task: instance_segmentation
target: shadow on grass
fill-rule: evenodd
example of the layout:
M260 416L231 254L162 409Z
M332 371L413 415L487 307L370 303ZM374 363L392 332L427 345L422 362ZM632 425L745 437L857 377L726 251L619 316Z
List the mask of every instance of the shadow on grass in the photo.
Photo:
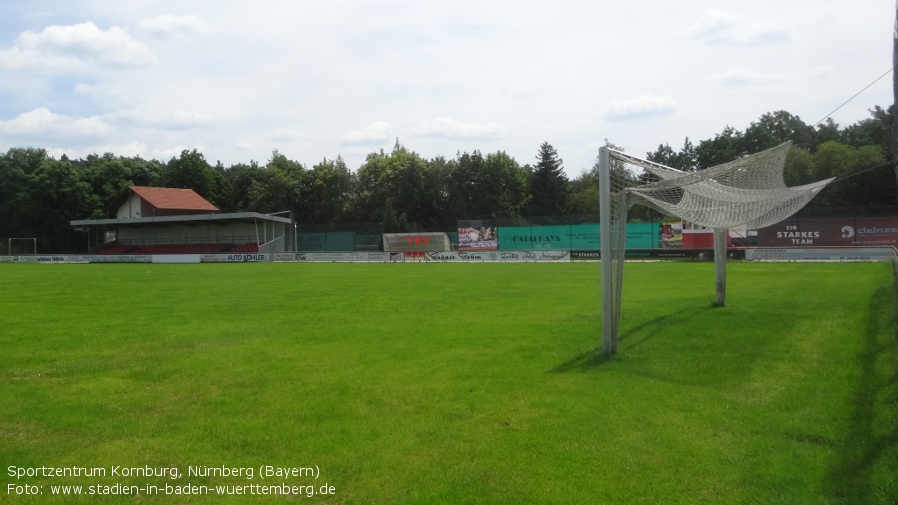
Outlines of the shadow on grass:
M702 307L685 309L650 320L629 329L620 335L618 352L622 352L636 347L648 341L661 334L670 335L669 328L681 321L685 321L699 313L715 309L717 307ZM551 373L562 373L574 371L584 371L597 368L615 359L614 355L610 356L603 354L601 346L597 347L578 355L550 370ZM646 334L637 340L629 341L630 336Z
M880 493L889 491L882 488L882 483L874 480L874 474L894 474L898 461L898 395L898 334L895 329L898 322L898 292L894 289L883 288L875 293L871 301L863 349L858 356L860 374L851 399L852 411L848 433L840 447L839 458L829 470L824 489L834 503L858 504L881 503L889 497L878 496L877 489ZM883 425L892 427L887 431L882 430ZM883 331L883 327L888 327L888 332ZM883 366L884 360L889 365Z

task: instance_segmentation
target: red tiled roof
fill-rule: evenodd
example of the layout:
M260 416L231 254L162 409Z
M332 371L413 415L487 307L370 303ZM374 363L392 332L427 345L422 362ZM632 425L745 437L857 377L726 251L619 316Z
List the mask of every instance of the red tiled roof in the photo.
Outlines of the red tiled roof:
M220 210L191 189L183 189L139 186L133 186L128 188L148 203L157 209L176 210L188 210L216 211Z

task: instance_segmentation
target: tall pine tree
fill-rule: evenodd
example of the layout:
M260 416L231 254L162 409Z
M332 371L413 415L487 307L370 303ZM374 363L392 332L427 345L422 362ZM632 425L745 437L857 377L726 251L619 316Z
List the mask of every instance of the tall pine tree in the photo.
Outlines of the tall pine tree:
M558 216L566 213L569 190L569 184L563 169L563 163L554 147L545 141L540 147L537 157L538 162L533 170L530 183L531 198L528 208L528 216Z

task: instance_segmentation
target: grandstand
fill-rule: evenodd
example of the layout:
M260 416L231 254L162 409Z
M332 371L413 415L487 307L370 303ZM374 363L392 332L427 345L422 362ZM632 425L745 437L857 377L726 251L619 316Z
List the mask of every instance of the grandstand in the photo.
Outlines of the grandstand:
M112 199L106 207L107 219L74 220L69 223L77 230L86 233L90 253L104 255L139 254L205 254L228 253L271 253L288 251L293 243L288 238L294 229L292 221L287 218L250 212L234 213L219 213L219 209L191 189L186 189L131 186L122 191Z

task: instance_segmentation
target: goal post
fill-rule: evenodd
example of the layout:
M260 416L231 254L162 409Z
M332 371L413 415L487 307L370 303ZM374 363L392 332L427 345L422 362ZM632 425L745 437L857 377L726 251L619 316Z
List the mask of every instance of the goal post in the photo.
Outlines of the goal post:
M12 237L8 239L8 247L7 251L9 256L37 255L37 238L18 238Z
M726 273L727 245L728 229L716 228L713 231L714 258L716 283L715 281L716 293L715 306L720 307L725 306L726 290Z
M613 276L612 261L612 241L604 239L611 237L611 224L612 216L611 211L609 157L610 156L608 147L601 147L599 151L599 191L600 235L601 283L602 317L602 352L607 355L613 354L616 350L616 337L617 333L615 322L614 306L611 302L613 295L613 284L611 280Z

